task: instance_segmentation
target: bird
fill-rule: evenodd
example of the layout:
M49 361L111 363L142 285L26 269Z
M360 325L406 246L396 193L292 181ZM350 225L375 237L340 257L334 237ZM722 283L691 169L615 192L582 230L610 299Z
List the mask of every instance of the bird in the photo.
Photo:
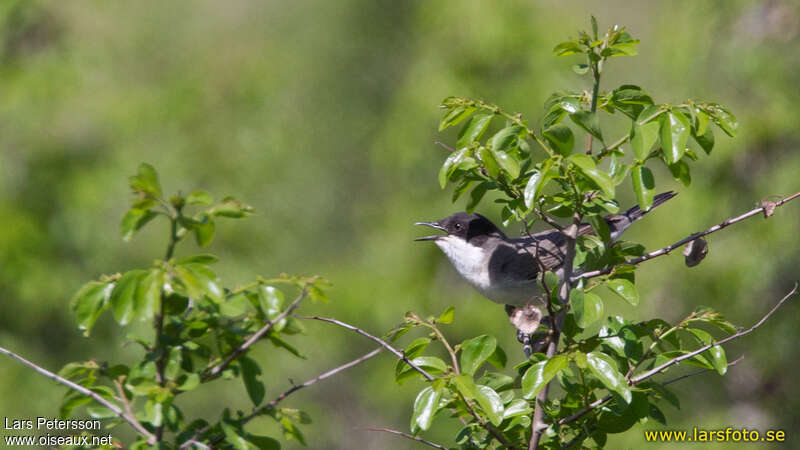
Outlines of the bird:
M414 224L441 230L444 234L420 237L414 241L432 241L443 251L459 274L471 285L485 297L494 302L507 305L506 309L510 317L518 307L530 304L540 296L539 279L542 272L551 270L561 279L563 275L563 262L566 251L566 238L560 230L552 229L516 238L510 238L486 217L476 213L459 212L434 222L418 222ZM622 213L603 217L610 231L611 240L615 241L628 227L658 206L677 195L673 190L656 195L650 209L644 211L637 205ZM587 223L582 223L578 228L577 235L594 234L594 229ZM539 327L540 311L533 327Z

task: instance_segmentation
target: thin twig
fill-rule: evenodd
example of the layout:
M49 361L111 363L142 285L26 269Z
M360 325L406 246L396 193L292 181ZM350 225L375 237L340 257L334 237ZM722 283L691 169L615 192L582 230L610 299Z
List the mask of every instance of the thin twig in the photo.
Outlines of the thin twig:
M401 352L393 347L382 339L378 338L359 328L335 319L316 316L295 316L300 319L316 320L328 322L353 331L374 341L379 344L418 372L429 381L436 379L423 369L412 362Z
M298 385L294 385L289 389L277 397L267 404L259 408L254 410L251 414L243 418L241 422L242 424L246 423L258 415L267 410L275 408L280 402L293 393L299 390L307 387L365 361L375 356L381 352L383 348L379 347L356 359L328 371L321 374Z
M674 383L683 379L702 374L708 372L714 371L714 369L703 368L674 378L661 383L662 386L666 386ZM731 367L736 365L745 359L743 354L735 360L727 364L727 367Z
M659 373L669 367L682 361L693 357L717 345L721 345L732 340L750 333L760 326L787 300L797 292L798 284L796 283L790 292L783 297L774 307L755 324L746 330L742 330L719 341L709 344L691 352L671 360L636 377L630 379L629 384L635 385ZM597 400L569 417L559 420L560 425L572 422L576 420L611 399L611 394L605 397ZM698 374L703 372L697 372L693 374L679 377L667 382L668 384L690 376ZM739 362L741 357L728 365L733 365Z
M129 414L116 405L107 400L98 394L84 387L45 369L13 352L0 346L0 352L16 360L40 374L72 389L84 395L89 397L110 410L123 420L128 423L140 434L145 437L149 445L155 445L156 441L156 436L151 433L140 424L134 415Z
M237 358L243 354L247 349L258 341L278 323L294 311L298 307L300 303L308 294L308 290L304 288L295 300L282 312L272 320L267 319L267 323L255 333L244 343L229 353L229 354L221 363L206 371L202 378L204 382L216 377L225 369Z
M779 308L783 305L783 303L796 293L798 286L796 282L791 291L787 294L765 315L755 324L749 328L738 332L715 342L713 342L698 349L670 360L650 370L631 379L631 384L636 384L680 362L693 357L715 346L721 345L725 343L743 336L750 333L759 327Z
M362 428L355 428L358 430L374 431L390 433L404 437L408 439L414 440L427 445L431 447L443 450L448 450L447 447L441 445L424 439L418 436L411 435L411 434L400 431L382 427L366 427Z
M587 272L572 277L574 282L580 279L586 279L608 274L618 267L628 265L636 265L640 263L669 253L677 248L682 246L694 240L715 232L760 213L771 214L771 210L784 204L800 196L800 191L787 197L775 202L770 202L766 204L735 217L730 218L703 231L695 233L680 240L672 244L626 262L605 268Z

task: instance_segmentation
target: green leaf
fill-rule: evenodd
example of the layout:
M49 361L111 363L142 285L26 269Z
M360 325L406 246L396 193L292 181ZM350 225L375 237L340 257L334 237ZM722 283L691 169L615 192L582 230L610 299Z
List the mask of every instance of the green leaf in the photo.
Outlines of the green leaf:
M738 130L738 121L732 113L723 106L716 104L710 104L708 110L714 123L718 125L728 136L733 137L735 136Z
M207 192L203 190L195 190L189 194L186 198L186 203L190 205L211 205L213 202L213 197Z
M501 370L506 367L507 361L507 356L504 351L500 346L497 346L494 352L486 361L496 368Z
M252 448L250 444L240 433L233 425L225 421L221 421L220 425L224 433L226 438L226 442L233 446L237 450L248 450Z
M488 175L492 178L497 178L500 173L500 168L497 161L492 153L492 151L485 147L481 147L478 152L479 157Z
M585 53L588 49L587 47L574 41L567 41L558 44L554 47L553 52L556 56L564 56L579 53Z
M631 85L623 85L611 92L611 99L614 107L632 119L636 119L645 107L653 104L652 98L642 90L639 86Z
M639 303L639 296L634 284L626 279L620 278L613 278L615 279L610 279L605 282L605 286L614 293L633 306L637 306Z
M602 132L600 128L598 116L590 111L581 110L570 114L571 120L577 125L596 138L603 142Z
M71 302L71 308L75 314L79 329L84 330L84 334L88 336L92 327L103 311L109 307L109 300L114 284L94 281L86 284L76 293Z
M283 292L272 286L261 286L258 290L259 306L266 318L273 321L282 313L281 309L285 298ZM279 331L283 328L286 321L284 319L274 325L274 330Z
M642 125L640 125L634 122L631 138L631 143L635 157L638 162L644 162L647 158L658 137L659 131L660 123L656 121L652 121Z
M438 411L442 393L434 390L430 385L422 390L415 399L411 421L411 430L414 432L419 429L424 431L429 429L435 414Z
M642 210L647 211L651 208L654 196L654 191L655 187L653 173L646 167L642 166L638 166L633 168L631 176L633 187L637 200L639 206Z
M240 356L238 360L242 373L242 378L249 397L256 407L260 405L265 395L265 388L262 381L258 379L262 372L258 364L253 360L246 356Z
M594 351L586 354L586 360L589 367L593 374L600 380L603 385L611 391L617 393L626 403L630 403L632 399L632 393L623 375L619 372L615 361L607 355Z
M660 132L661 144L665 159L668 164L673 164L680 160L684 154L691 127L689 120L684 114L677 110L669 110L662 118Z
M486 335L482 335L466 341L462 342L461 347L460 363L462 372L468 374L474 374L477 369L494 353L497 345L496 339L492 336Z
M522 378L521 382L523 397L529 400L534 398L545 385L547 385L554 376L567 367L568 360L565 355L555 355L549 359L541 361L531 366L525 373Z
M215 221L206 215L203 215L202 219L192 224L192 229L195 235L196 242L201 248L209 245L212 241L215 234Z
M490 147L495 153L501 151L506 151L516 146L520 138L520 134L524 131L524 128L518 125L511 125L500 130L490 139Z
M567 156L572 152L574 145L574 136L571 129L569 127L562 125L554 125L542 131L542 134L559 154Z
M475 107L457 106L448 111L442 119L441 119L439 127L439 131L442 131L448 127L456 125L469 116L475 111Z
M135 233L137 231L159 214L150 210L146 210L135 208L129 209L121 221L120 230L123 241L129 241Z
M413 364L429 372L440 373L444 373L447 369L447 365L440 358L431 356L420 356L410 360ZM415 369L410 369L410 365L409 367L410 371Z
M727 371L727 367L728 365L726 355L724 349L719 345L715 345L702 354L707 356L714 368L720 375L724 375ZM711 344L714 341L712 336L707 332L703 330L694 328L689 328L688 331L692 333L703 346Z
M605 243L609 243L611 241L611 237L610 230L607 223L601 216L597 215L589 216L589 221L591 226L595 232Z
M458 168L463 167L477 166L477 163L469 155L467 149L461 149L450 154L441 167L438 178L442 189L446 186L447 181Z
M477 114L470 118L470 119L459 132L456 148L460 148L467 147L471 143L478 140L483 135L494 116L490 114Z
M133 191L147 194L153 197L161 197L161 188L156 171L152 166L146 163L142 163L139 167L136 175L129 178L130 186Z
M597 168L596 164L591 156L584 154L575 154L568 157L568 160L574 164L580 171L580 172L590 180L609 197L614 197L615 189L614 182L608 174Z
M131 321L134 317L134 297L136 293L138 285L147 272L143 270L132 270L122 275L111 292L110 301L115 320L121 325L125 325Z
M194 389L200 385L201 381L200 376L196 373L191 373L182 375L178 379L178 389L182 391L189 391Z
M242 218L247 216L253 212L253 208L231 197L226 197L219 203L207 211L212 216L219 216L231 218Z
M710 154L714 146L715 142L714 134L711 128L707 128L703 135L697 134L693 134L693 138L698 144L705 152L706 154Z
M134 315L141 318L150 319L160 310L161 292L163 284L164 275L162 270L158 268L153 268L142 278L137 287L134 299Z
M553 159L549 159L543 163L541 169L534 170L534 171L527 183L524 192L524 200L526 207L531 208L536 204L544 187L556 174L553 168L554 163Z
M493 155L501 168L509 175L512 180L517 178L520 173L520 165L514 155L510 153L501 151L495 151Z
M491 187L489 182L482 182L475 187L470 193L470 196L465 208L468 213L472 213L476 207Z
M454 318L454 306L449 306L438 318L435 322L442 324L451 324Z
M577 325L582 328L585 328L598 320L602 317L604 306L601 298L595 294L588 292L584 292L579 289L573 289L570 293L570 302L575 318Z
M206 295L217 303L221 303L224 299L224 294L218 282L215 274L203 264L193 263L175 266L178 278L185 286L190 297L199 299Z
M700 109L695 107L693 110L695 114L695 125L693 128L693 132L697 135L701 136L705 134L708 128L709 117L707 113Z
M668 167L674 179L681 181L684 185L688 187L691 183L691 178L689 165L686 163L685 159L683 159L674 164L669 164Z
M492 424L496 426L499 426L503 420L504 413L503 402L498 394L491 387L483 385L476 385L475 398L483 411L487 416Z

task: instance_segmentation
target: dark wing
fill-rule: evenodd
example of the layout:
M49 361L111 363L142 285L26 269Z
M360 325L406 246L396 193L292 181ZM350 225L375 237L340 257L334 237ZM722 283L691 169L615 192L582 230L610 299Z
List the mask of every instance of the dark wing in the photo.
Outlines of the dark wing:
M538 259L537 271L540 271L539 265L546 270L555 270L561 266L564 259L565 247L565 240L563 235L559 231L554 230L537 233L529 237L515 239L514 243L519 253L526 253Z

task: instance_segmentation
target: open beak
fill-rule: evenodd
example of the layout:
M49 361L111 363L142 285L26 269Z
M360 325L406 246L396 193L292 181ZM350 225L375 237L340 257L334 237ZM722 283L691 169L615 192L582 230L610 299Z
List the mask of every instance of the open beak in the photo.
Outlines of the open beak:
M436 222L418 222L413 225L421 225L431 227L440 230L445 231L445 228ZM433 236L428 236L416 238L415 241L435 240L443 236L441 235L431 235Z

